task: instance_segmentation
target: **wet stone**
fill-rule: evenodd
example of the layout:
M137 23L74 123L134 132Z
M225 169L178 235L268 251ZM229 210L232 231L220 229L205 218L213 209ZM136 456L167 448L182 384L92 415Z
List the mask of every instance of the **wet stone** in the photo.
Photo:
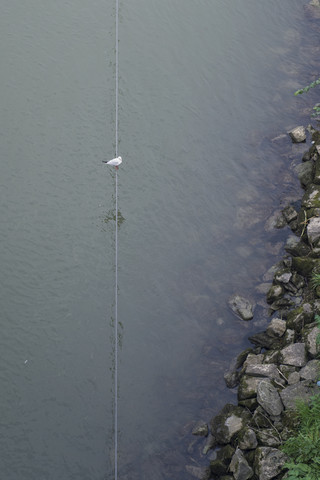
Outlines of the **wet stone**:
M272 285L269 290L267 294L267 301L268 303L272 303L281 298L284 292L284 291L281 285Z
M290 205L286 207L285 207L282 212L284 217L286 220L288 224L296 219L297 219L298 215L297 211Z
M235 314L237 316L246 321L251 320L253 317L253 311L254 307L252 303L250 301L239 295L235 294L229 299L228 303L230 307Z
M193 429L192 432L193 435L202 436L207 436L209 432L208 425L204 422L198 422Z
M312 160L309 160L296 166L294 169L297 174L299 179L302 186L305 187L311 183L313 182L313 174L314 164Z
M268 326L266 331L269 336L272 337L278 338L283 336L286 330L286 325L287 327L286 321L279 318L273 318Z
M301 143L306 141L306 130L304 126L298 126L288 132L291 138L294 143Z
M285 246L285 250L291 255L297 257L302 257L307 256L311 252L311 248L304 242L294 235L291 235L287 240L287 242Z

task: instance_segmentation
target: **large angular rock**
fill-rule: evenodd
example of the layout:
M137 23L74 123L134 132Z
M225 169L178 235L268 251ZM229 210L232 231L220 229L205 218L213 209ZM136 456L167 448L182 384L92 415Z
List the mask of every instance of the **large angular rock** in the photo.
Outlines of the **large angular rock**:
M250 376L261 377L266 377L273 380L282 381L282 379L280 375L276 365L274 364L258 364L256 365L250 365L245 369L245 373Z
M296 343L289 345L281 350L280 355L280 361L282 364L295 366L298 367L302 367L306 365L307 361L306 351L306 347L305 343Z
M307 161L297 165L294 169L295 173L297 174L302 186L305 187L309 184L313 182L313 176L314 164L312 160Z
M245 427L240 433L238 437L238 445L241 450L251 450L256 448L258 444L256 435L254 431L249 427Z
M269 380L263 380L258 384L257 393L257 400L260 405L268 414L272 416L276 416L281 414L284 408L281 399L277 390L271 383Z
M259 429L257 432L257 439L259 443L259 445L270 447L278 447L282 442L282 440L279 433L279 436L274 428L266 428L264 429Z
M241 378L238 389L238 399L239 401L256 397L258 384L262 381L262 377L256 377L245 375L244 374Z
M312 324L304 327L302 331L302 337L305 343L308 352L311 357L315 358L320 352L320 346L318 342L317 343L317 339L320 333L320 331L316 324Z
M300 377L304 380L309 380L315 382L318 380L320 372L320 361L316 359L313 359L306 364L306 366L301 369L299 373L300 373Z
M310 386L310 380L305 380L292 385L287 387L280 391L280 396L283 403L286 409L295 409L296 407L297 400L301 400L308 401L312 395L318 394L318 388L315 384Z
M306 141L306 130L304 126L298 126L288 132L291 138L294 143L301 143Z
M287 327L293 329L299 333L304 326L314 321L314 313L312 305L308 303L304 303L304 304L297 308L289 312L287 318Z
M310 219L307 227L307 234L310 245L318 245L320 238L320 219L319 217L315 217Z
M233 456L229 467L230 471L233 473L234 477L235 480L248 480L253 477L254 473L252 469L249 465L242 452L238 447L236 451Z
M313 184L309 184L304 195L303 196L301 205L307 209L316 208L320 207L320 186L318 185Z
M284 464L288 459L288 458L284 453L277 449L270 447L258 447L255 454L254 470L259 479L260 480L270 480L276 477L281 471Z
M273 318L267 328L266 333L271 337L278 338L283 336L286 330L287 326L286 321L279 318Z
M250 301L239 295L235 294L229 299L228 303L230 307L235 314L237 316L246 321L250 320L253 318L253 314L254 306Z
M312 272L314 268L319 268L320 266L320 260L316 258L300 257L293 257L292 260L292 268L298 272L300 274L305 277L308 277Z
M272 303L282 297L284 293L283 287L280 285L272 285L267 293L267 301L268 303Z
M288 237L287 242L284 248L291 255L295 257L304 257L310 254L311 252L311 248L304 242L294 235L292 235Z
M251 417L250 413L242 407L227 404L221 411L219 415L215 416L210 422L211 432L215 439L217 444L224 445L229 443L240 430L244 427Z

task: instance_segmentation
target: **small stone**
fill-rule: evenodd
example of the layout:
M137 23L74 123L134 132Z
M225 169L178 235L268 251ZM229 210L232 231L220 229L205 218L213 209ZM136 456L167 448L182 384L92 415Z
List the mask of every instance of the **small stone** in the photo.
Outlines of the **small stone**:
M278 338L283 336L286 330L286 321L279 318L273 318L268 326L266 331L269 336L272 337Z
M304 126L300 126L296 127L292 130L288 132L291 138L294 143L301 143L306 141L306 130Z
M283 296L284 292L284 291L281 285L272 285L267 294L267 301L268 303L272 303L274 302Z
M303 257L308 256L311 252L311 248L306 243L301 240L300 240L294 235L290 235L287 240L287 242L284 248L291 255L295 257Z
M296 343L287 346L280 351L280 362L284 364L289 365L300 367L305 366L307 361L306 354L306 347L305 343Z
M283 410L283 405L280 397L278 392L274 386L272 385L270 381L266 380L262 380L258 385L257 390L257 398L258 402L265 411L270 415L280 415Z

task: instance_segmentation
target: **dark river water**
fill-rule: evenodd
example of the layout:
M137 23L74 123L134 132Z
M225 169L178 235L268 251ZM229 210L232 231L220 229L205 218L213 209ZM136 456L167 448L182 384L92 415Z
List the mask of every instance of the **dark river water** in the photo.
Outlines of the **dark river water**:
M119 208L122 220L119 229L118 318L121 323L121 347L119 351L119 478L124 479L187 479L186 464L205 465L210 460L200 454L203 444L190 435L194 421L210 419L227 402L235 401L237 392L225 389L223 374L233 356L249 344L246 337L265 326L268 319L263 296L255 287L267 280L266 271L281 258L288 231L272 231L265 226L273 211L300 197L300 190L293 169L305 147L293 145L287 136L274 139L300 123L307 124L315 93L297 99L292 92L316 79L319 36L318 25L304 14L304 0L179 0L120 0L119 40L119 152L124 161L119 172ZM114 308L114 172L100 162L115 156L115 0L85 0L2 0L0 23L1 54L0 205L1 366L0 477L6 480L111 480L113 473L113 438L112 319ZM227 300L236 291L258 303L254 320L248 324L236 318L227 307Z

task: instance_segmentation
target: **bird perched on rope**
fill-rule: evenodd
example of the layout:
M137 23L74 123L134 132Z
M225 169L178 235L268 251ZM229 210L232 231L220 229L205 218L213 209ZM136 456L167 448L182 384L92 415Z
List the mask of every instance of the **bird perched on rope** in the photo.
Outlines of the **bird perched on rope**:
M114 167L118 170L119 165L122 163L122 159L121 156L118 157L108 161L103 160L103 163L105 163L112 166L116 166Z

